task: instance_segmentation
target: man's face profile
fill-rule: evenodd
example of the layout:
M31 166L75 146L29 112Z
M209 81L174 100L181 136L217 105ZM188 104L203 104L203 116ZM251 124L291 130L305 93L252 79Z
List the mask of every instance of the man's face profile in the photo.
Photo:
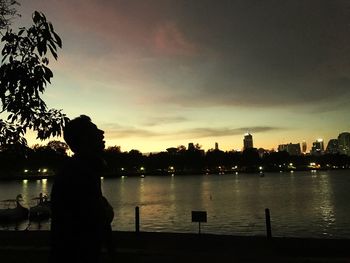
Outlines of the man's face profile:
M85 132L84 130L83 143L87 151L99 153L103 151L105 147L104 135L104 131L98 129L96 125L91 122L89 126Z

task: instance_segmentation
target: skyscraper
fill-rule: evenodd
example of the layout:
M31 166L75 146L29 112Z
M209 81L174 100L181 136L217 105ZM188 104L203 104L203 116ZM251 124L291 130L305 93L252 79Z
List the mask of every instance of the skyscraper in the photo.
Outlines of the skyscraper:
M342 132L344 133L340 133L338 137L339 153L344 154L350 156L350 133L348 132Z
M253 148L253 139L251 134L250 133L246 133L244 136L243 145L243 150L250 149L248 148Z
M307 150L307 145L306 141L303 141L302 144L302 153L305 154Z
M335 154L339 153L339 148L338 139L330 139L330 140L327 145L326 152L327 153L331 154Z
M323 154L324 152L324 143L323 139L318 139L314 142L313 143L313 147L312 145L311 153L315 155Z
M289 144L282 144L278 146L278 150L279 152L281 151L285 151L289 153L291 155L299 155L301 154L301 150L300 143L295 144L291 143Z

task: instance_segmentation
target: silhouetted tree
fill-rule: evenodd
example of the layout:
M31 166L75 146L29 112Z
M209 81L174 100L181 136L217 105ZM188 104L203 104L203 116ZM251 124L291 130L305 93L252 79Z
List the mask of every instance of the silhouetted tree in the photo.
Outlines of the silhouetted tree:
M147 158L146 166L148 171L154 171L158 174L159 173L163 174L166 173L169 167L174 165L174 155L170 154L167 152L161 152L154 154L150 154Z
M201 150L201 147L197 142L192 149L188 148L184 154L184 169L188 172L199 173L203 171L204 170L205 154L203 150Z
M15 6L18 6L19 4L17 1L13 0L0 0L0 30L7 29L11 24L14 17L19 16L19 15Z
M118 174L123 166L125 166L126 154L121 152L121 147L119 146L112 146L105 149L103 157L107 164L108 170L113 174Z
M1 177L5 177L14 176L20 174L23 170L27 159L30 154L31 149L30 149L25 145L17 143L14 144L2 145L0 151L0 179Z
M55 172L61 168L65 161L68 157L65 151L69 148L67 146L64 142L56 141L51 141L46 145L41 145L37 144L33 145L26 159L25 166L24 168L36 172L42 173L44 168L51 172Z
M2 57L2 63L0 67L0 87L1 113L8 113L7 120L0 120L0 144L17 143L27 144L23 136L29 128L33 130L37 133L37 138L44 139L54 136L61 135L61 131L65 123L68 119L60 110L52 109L48 109L44 100L40 97L53 76L52 72L48 67L49 61L48 56L48 51L57 60L57 48L62 48L62 43L60 38L55 32L52 24L47 21L44 14L35 11L32 16L33 24L30 28L20 28L19 32L15 33L9 28L0 40L3 42ZM9 25L10 19L6 16L17 13L14 9L9 9L8 13L4 13L5 19L2 24ZM14 1L1 1L9 7L13 7Z
M126 162L127 160L127 168L133 173L138 172L140 168L141 167L145 165L145 158L139 150L138 150L133 149L128 152Z
M207 168L216 172L221 170L219 168L219 167L223 167L225 163L225 154L223 151L215 149L212 149L207 151L205 160Z
M57 154L62 155L67 155L67 151L69 148L69 147L66 143L61 141L54 140L49 142L48 142L47 146L51 149L55 151Z

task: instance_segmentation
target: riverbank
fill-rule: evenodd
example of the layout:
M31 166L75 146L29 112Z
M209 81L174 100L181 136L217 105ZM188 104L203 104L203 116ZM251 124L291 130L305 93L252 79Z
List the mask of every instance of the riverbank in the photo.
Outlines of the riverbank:
M279 262L350 262L350 239L317 239L295 238L273 238L267 241L266 237L254 236L250 237L202 234L165 233L143 232L139 233L113 231L113 238L117 253L111 258L104 252L103 257L103 262L204 262ZM34 262L38 263L47 262L49 251L49 231L0 231L0 246L1 262L11 262L15 263Z
M222 175L226 174L228 175L233 174L231 175L240 174L255 174L260 176L264 176L266 172L267 173L284 173L303 172L308 171L311 173L315 173L323 171L331 171L350 170L350 168L336 168L338 169L332 168L333 169L327 168L312 169L308 168L302 168L298 169L283 169L285 170L276 169L272 170L272 169L262 171L258 170L250 171L243 171L239 170L235 171L209 172L198 171L184 172L176 172L172 173L166 172L155 172L133 173L105 173L101 175L105 178L112 178L135 177L158 176L191 176L196 175L194 176L215 175ZM35 180L50 179L54 177L54 172L49 174L24 174L18 175L0 176L0 181L23 180Z

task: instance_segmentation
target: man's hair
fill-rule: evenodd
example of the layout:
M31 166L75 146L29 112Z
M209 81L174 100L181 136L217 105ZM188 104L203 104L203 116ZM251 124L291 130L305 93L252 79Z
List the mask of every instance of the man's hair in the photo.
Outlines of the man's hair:
M64 139L69 146L73 152L76 152L79 148L81 144L81 138L85 131L89 129L91 127L92 123L90 117L89 117L85 115L80 115L80 116L69 121L64 128L63 133L63 135Z

